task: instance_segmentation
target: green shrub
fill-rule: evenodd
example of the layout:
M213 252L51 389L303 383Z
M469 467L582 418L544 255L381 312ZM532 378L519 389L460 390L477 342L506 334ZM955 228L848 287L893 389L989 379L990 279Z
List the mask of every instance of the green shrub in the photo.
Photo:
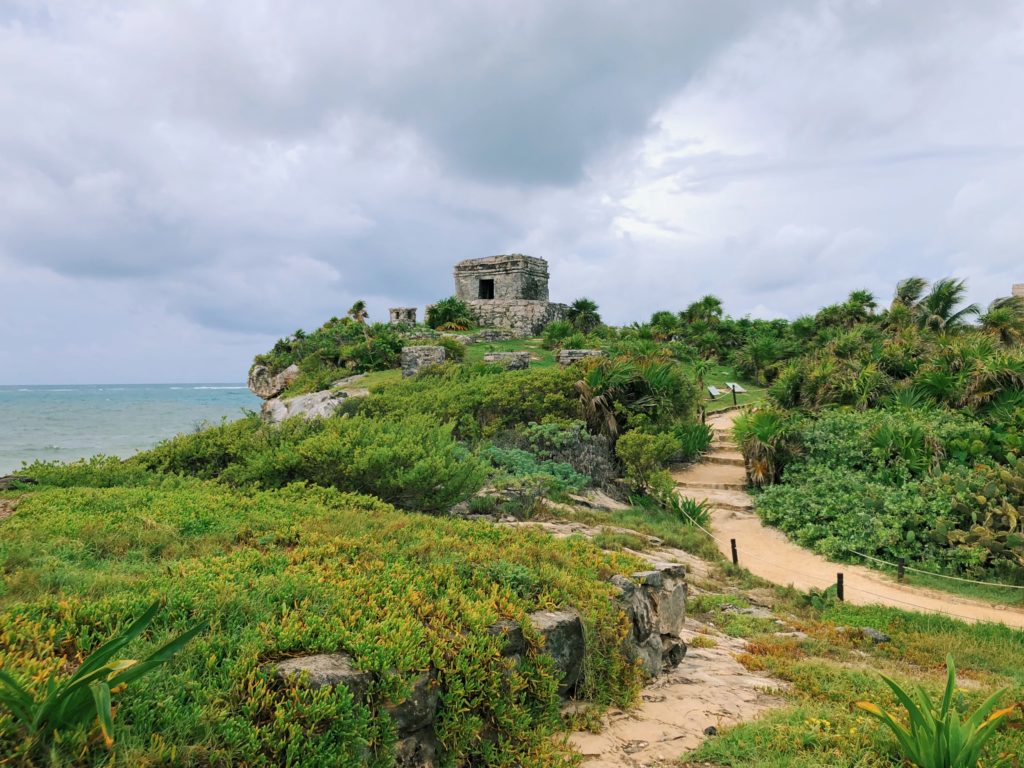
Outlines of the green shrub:
M680 448L677 458L681 461L693 461L707 451L711 444L713 437L712 429L702 422L693 422L676 426L672 430L672 434L679 444Z
M679 451L680 445L673 435L667 433L653 434L634 429L621 436L617 442L615 451L624 468L626 481L638 491L648 490L652 474L663 467L670 458Z
M524 450L513 448L501 448L492 445L483 449L480 455L495 467L514 477L532 476L542 480L547 487L548 492L559 495L578 492L588 485L589 477L576 472L570 464L541 459L534 454Z
M166 441L151 451L139 455L137 460L149 469L222 480L232 485L277 488L293 482L304 482L374 495L403 508L427 512L439 512L472 495L481 485L486 472L481 462L452 438L452 426L439 426L426 415L412 414L400 421L359 416L306 421L300 418L290 419L279 425L269 425L253 417Z
M562 348L564 346L563 341L576 333L576 329L570 322L562 320L556 320L548 324L544 329L542 333L542 347L549 350Z
M445 330L464 330L474 327L475 321L472 312L467 304L456 297L452 296L439 301L429 307L426 314L426 323L430 328Z

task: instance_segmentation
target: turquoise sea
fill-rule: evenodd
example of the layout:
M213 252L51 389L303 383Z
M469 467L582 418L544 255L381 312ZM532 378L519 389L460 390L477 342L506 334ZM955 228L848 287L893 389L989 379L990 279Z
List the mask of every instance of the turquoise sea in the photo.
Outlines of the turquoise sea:
M124 457L153 446L161 440L182 432L192 431L204 423L239 418L248 410L258 410L261 402L242 384L111 385L51 386L0 386L0 476L18 468L25 462L40 460L69 461L102 453Z

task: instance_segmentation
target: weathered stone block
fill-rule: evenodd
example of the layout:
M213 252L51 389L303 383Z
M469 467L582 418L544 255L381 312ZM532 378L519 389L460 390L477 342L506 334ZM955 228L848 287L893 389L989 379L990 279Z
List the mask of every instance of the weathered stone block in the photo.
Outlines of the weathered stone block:
M584 644L583 627L580 615L574 608L555 611L542 611L531 614L529 618L532 626L544 640L543 652L554 660L555 667L561 674L559 693L564 695L573 689L578 681L581 673L584 653Z
M423 367L442 364L445 360L445 348L440 346L409 346L403 348L401 354L401 368L403 377L409 377L414 375Z
M556 358L559 365L565 367L573 364L590 357L599 357L604 356L604 351L596 349L561 349L557 354Z
M279 373L274 374L268 366L258 363L253 365L249 372L247 385L250 390L259 397L265 400L276 397L288 387L299 375L298 365L292 364Z
M529 367L531 359L531 353L527 351L511 351L507 352L494 352L485 354L483 358L483 362L501 364L508 370L523 370Z

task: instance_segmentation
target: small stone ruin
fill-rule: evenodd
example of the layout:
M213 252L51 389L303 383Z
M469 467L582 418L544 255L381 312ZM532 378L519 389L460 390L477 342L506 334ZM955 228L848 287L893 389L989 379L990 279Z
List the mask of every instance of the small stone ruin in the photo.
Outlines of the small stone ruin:
M526 351L509 351L507 352L494 352L485 354L482 360L486 363L502 364L508 370L523 370L529 367L531 356L530 352Z
M389 323L395 325L415 325L417 321L417 308L413 307L397 307L389 309Z
M359 669L352 657L342 653L312 655L287 660L276 665L276 675L287 684L303 679L312 687L345 685L355 699L389 715L394 723L397 740L395 748L396 765L402 768L433 768L442 763L443 754L433 728L441 698L441 682L433 669L421 674L412 681L410 697L401 702L371 702L367 694L374 680L373 673ZM686 654L686 646L681 637L685 616L687 590L684 565L668 564L630 576L614 576L611 581L618 589L617 602L629 622L630 628L621 651L630 659L640 664L648 677L655 677L676 667ZM551 657L559 677L559 694L564 697L572 696L581 677L585 650L584 628L580 613L571 607L554 611L539 611L528 616L531 627L543 640L543 652ZM488 634L503 638L502 656L517 662L527 653L528 648L521 626L506 618L488 628Z
M557 362L563 367L568 366L590 357L600 357L604 355L604 351L597 349L561 349L556 356Z
M410 377L416 374L421 368L444 363L446 356L446 349L441 346L407 346L402 349L400 363L403 377Z

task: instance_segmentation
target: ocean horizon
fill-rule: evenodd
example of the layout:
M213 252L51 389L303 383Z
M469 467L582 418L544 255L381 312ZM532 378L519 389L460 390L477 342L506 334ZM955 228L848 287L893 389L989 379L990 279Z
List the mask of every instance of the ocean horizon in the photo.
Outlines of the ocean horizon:
M242 417L246 412L258 410L261 402L242 382L185 382L161 384L0 385L0 474L10 473L33 461L73 461L101 454L126 458L177 434L194 431L205 425Z

